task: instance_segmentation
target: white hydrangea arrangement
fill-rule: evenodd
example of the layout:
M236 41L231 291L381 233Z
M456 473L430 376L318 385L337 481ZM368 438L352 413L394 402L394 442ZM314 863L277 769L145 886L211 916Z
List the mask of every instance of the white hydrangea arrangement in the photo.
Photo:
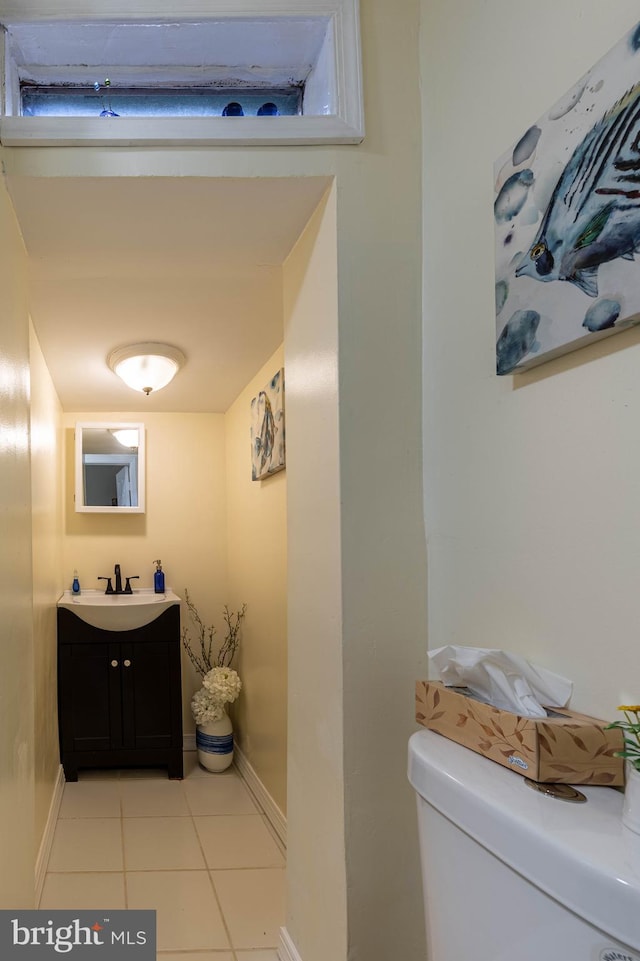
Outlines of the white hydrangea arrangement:
M224 715L225 711L225 707L224 703L214 700L206 689L203 687L193 695L191 702L191 708L194 719L197 725L201 725L213 721L220 720Z
M225 703L235 701L241 689L241 682L236 671L230 668L229 667L215 667L204 676L203 681L204 688L215 698Z
M226 711L226 705L236 700L242 687L242 683L236 671L230 666L238 649L240 627L246 612L246 604L238 611L232 614L226 605L223 612L226 626L226 637L218 652L214 654L213 647L216 630L214 626L205 627L185 588L185 601L191 620L197 629L198 635L199 652L194 651L187 626L182 631L182 642L194 667L203 679L203 687L194 694L191 703L192 714L197 725L221 719Z
M202 724L222 718L226 710L225 705L236 700L242 687L242 683L237 673L234 669L222 666L213 667L203 678L203 687L193 695L191 707L196 724Z

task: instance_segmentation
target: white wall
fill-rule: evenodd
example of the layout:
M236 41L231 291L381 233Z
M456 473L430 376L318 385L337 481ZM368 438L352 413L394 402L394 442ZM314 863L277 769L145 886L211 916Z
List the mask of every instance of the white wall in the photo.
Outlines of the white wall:
M426 675L426 577L422 511L420 354L421 350L421 157L419 63L419 2L378 0L361 4L367 136L362 150L338 158L339 385L343 630L345 836L347 855L347 894L350 961L423 961L425 955L414 795L406 779L406 739L415 730L414 681Z
M288 929L304 961L347 957L343 742L342 617L339 466L337 262L336 239L336 194L334 186L319 207L284 266L285 363L286 367L288 510L288 626L291 639L289 653L288 846L293 855L287 864Z
M618 702L636 702L640 693L638 646L640 547L638 420L640 413L640 331L624 333L519 376L496 377L493 239L493 162L638 20L638 5L630 0L605 5L598 2L543 0L534 6L500 0L481 5L474 0L430 0L422 4L423 21L425 313L424 324L424 497L428 542L430 647L453 643L513 649L575 680L574 708L612 718Z

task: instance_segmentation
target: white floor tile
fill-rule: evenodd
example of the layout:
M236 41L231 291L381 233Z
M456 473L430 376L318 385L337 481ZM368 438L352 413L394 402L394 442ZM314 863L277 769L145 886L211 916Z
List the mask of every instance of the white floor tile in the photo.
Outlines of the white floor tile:
M125 780L120 782L123 817L189 816L190 812L186 800L182 784L180 781L140 779L142 780Z
M206 871L163 871L157 872L126 873L128 909L155 909L157 913L157 949L178 952L183 951L229 949L229 943L219 909Z
M46 874L40 905L40 909L60 910L125 909L124 877L123 873L81 873L77 874L51 873Z
M48 871L88 871L95 872L123 870L122 851L122 832L120 819L110 818L58 819L48 866Z
M279 928L285 924L285 884L284 869L260 869L256 870L237 870L211 871L212 877L234 948L243 949L277 947L279 940Z
M78 773L78 781L98 780L100 781L111 780L120 780L120 770L106 768L90 769L81 769ZM76 782L67 782L71 784Z
M176 818L154 817L152 818L126 818L122 820L124 839L125 863L127 871L202 869L205 865L198 838L191 818Z
M197 751L186 751L183 753L184 775L184 779L191 779L197 777L211 777L212 773L201 766L198 761Z
M202 845L208 867L214 869L280 867L284 866L284 860L263 820L261 815L214 816L198 817L194 818L196 829Z
M197 752L184 752L184 781L169 781L165 769L81 770L78 783L66 783L40 905L44 909L97 909L146 908L158 911L158 961L278 961L276 948L285 918L284 854L263 814L234 767L216 775L197 765Z
M210 774L208 778L194 778L184 783L184 790L191 813L195 816L216 815L231 815L254 814L259 812L242 780L235 774Z
M121 817L120 798L120 785L118 780L103 781L95 780L69 782L65 784L59 817L64 819L71 818Z

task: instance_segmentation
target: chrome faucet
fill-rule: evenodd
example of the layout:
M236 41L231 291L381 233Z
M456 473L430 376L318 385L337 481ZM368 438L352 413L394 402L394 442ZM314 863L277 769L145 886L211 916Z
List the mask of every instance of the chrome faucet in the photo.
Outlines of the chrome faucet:
M121 569L119 564L115 564L114 570L115 580L115 590L113 586L111 577L99 577L96 579L108 581L105 592L107 594L133 594L130 581L134 579L139 579L138 575L126 577L126 585L123 590L122 583Z

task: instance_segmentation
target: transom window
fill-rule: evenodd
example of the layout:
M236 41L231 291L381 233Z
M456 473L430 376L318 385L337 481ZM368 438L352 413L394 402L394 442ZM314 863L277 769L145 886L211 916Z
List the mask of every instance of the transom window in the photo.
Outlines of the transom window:
M102 0L102 14L92 13L87 20L45 19L31 12L23 22L4 22L5 71L0 122L0 139L4 145L160 144L176 142L198 144L359 143L363 137L358 0L248 0L252 10L229 15L228 0L190 0L191 20L143 22L122 13L122 6L114 6L115 0ZM108 19L110 7L119 11L119 19ZM77 0L69 0L69 9L83 7ZM241 122L228 123L227 118L243 118Z

